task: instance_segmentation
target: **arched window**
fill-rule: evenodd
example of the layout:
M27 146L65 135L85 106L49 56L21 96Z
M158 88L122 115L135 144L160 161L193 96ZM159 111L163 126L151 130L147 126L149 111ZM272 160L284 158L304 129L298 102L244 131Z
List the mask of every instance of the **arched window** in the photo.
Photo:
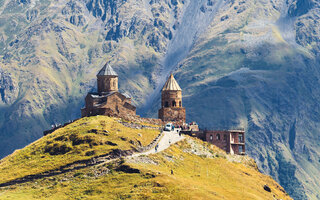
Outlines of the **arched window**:
M212 141L213 140L213 136L211 134L210 136L210 140Z
M216 137L217 140L220 140L220 134L217 134Z
M176 107L176 102L174 101L172 101L172 107Z
M182 103L183 102L179 101L179 107L182 107Z
M165 107L169 107L169 104L166 100L165 103Z

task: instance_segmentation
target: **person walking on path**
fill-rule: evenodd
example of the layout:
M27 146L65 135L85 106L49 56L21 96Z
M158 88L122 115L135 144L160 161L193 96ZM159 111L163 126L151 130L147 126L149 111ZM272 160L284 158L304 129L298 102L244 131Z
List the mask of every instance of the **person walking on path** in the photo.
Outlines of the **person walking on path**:
M157 152L158 148L158 143L155 147L155 152Z

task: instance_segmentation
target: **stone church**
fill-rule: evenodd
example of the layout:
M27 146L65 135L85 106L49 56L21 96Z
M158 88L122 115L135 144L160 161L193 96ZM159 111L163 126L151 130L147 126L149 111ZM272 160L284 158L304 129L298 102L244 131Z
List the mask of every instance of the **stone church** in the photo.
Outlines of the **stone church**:
M182 91L179 85L172 74L171 74L169 78L166 82L162 90L161 97L161 108L158 113L158 118L165 122L173 122L176 124L183 125L186 121L186 110L182 105Z
M131 117L140 117L136 115L136 107L131 104L131 98L125 94L121 94L118 90L118 75L110 65L106 64L99 72L97 75L97 85L98 91L88 93L85 99L85 108L81 108L81 116L86 117L100 115L119 117L126 118ZM169 122L172 122L177 125L183 125L186 120L186 111L184 107L182 107L182 91L180 87L175 79L171 73L169 78L166 82L162 90L161 99L161 108L158 113L159 119L153 119L157 124L161 124ZM149 119L147 118L143 118L144 120Z
M81 113L82 117L86 117L90 116L101 115L113 116L122 117L130 115L135 116L136 114L136 107L131 104L131 99L128 95L122 94L118 91L118 75L109 64L106 64L99 72L97 75L97 83L98 91L94 92L88 93L85 99L85 108L81 109Z

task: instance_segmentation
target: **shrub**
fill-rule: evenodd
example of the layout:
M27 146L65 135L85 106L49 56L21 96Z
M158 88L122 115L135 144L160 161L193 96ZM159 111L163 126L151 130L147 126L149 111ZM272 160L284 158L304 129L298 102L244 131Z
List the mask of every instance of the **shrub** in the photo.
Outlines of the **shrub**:
M117 144L110 141L106 141L105 144L112 146L117 146Z
M77 134L73 134L69 136L69 138L72 142L72 144L73 146L83 144L90 144L94 142L94 139L93 138L89 136L85 136L83 137L77 135Z
M83 176L83 173L82 172L78 172L73 175L74 177Z
M85 156L91 156L96 154L97 153L93 150L89 151L88 150L85 154Z
M64 136L60 136L54 139L56 141L68 141L68 138Z
M55 142L50 144L45 147L45 153L49 153L51 155L62 155L67 153L72 150L72 147L68 144L67 143Z

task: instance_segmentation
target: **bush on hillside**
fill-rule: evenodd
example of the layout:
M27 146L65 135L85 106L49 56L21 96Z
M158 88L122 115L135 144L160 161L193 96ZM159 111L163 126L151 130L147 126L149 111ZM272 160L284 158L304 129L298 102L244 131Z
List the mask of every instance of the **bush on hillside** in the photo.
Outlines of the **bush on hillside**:
M57 142L53 142L55 143L48 144L45 148L45 153L49 153L51 155L62 155L67 153L72 150L72 146L67 143Z

